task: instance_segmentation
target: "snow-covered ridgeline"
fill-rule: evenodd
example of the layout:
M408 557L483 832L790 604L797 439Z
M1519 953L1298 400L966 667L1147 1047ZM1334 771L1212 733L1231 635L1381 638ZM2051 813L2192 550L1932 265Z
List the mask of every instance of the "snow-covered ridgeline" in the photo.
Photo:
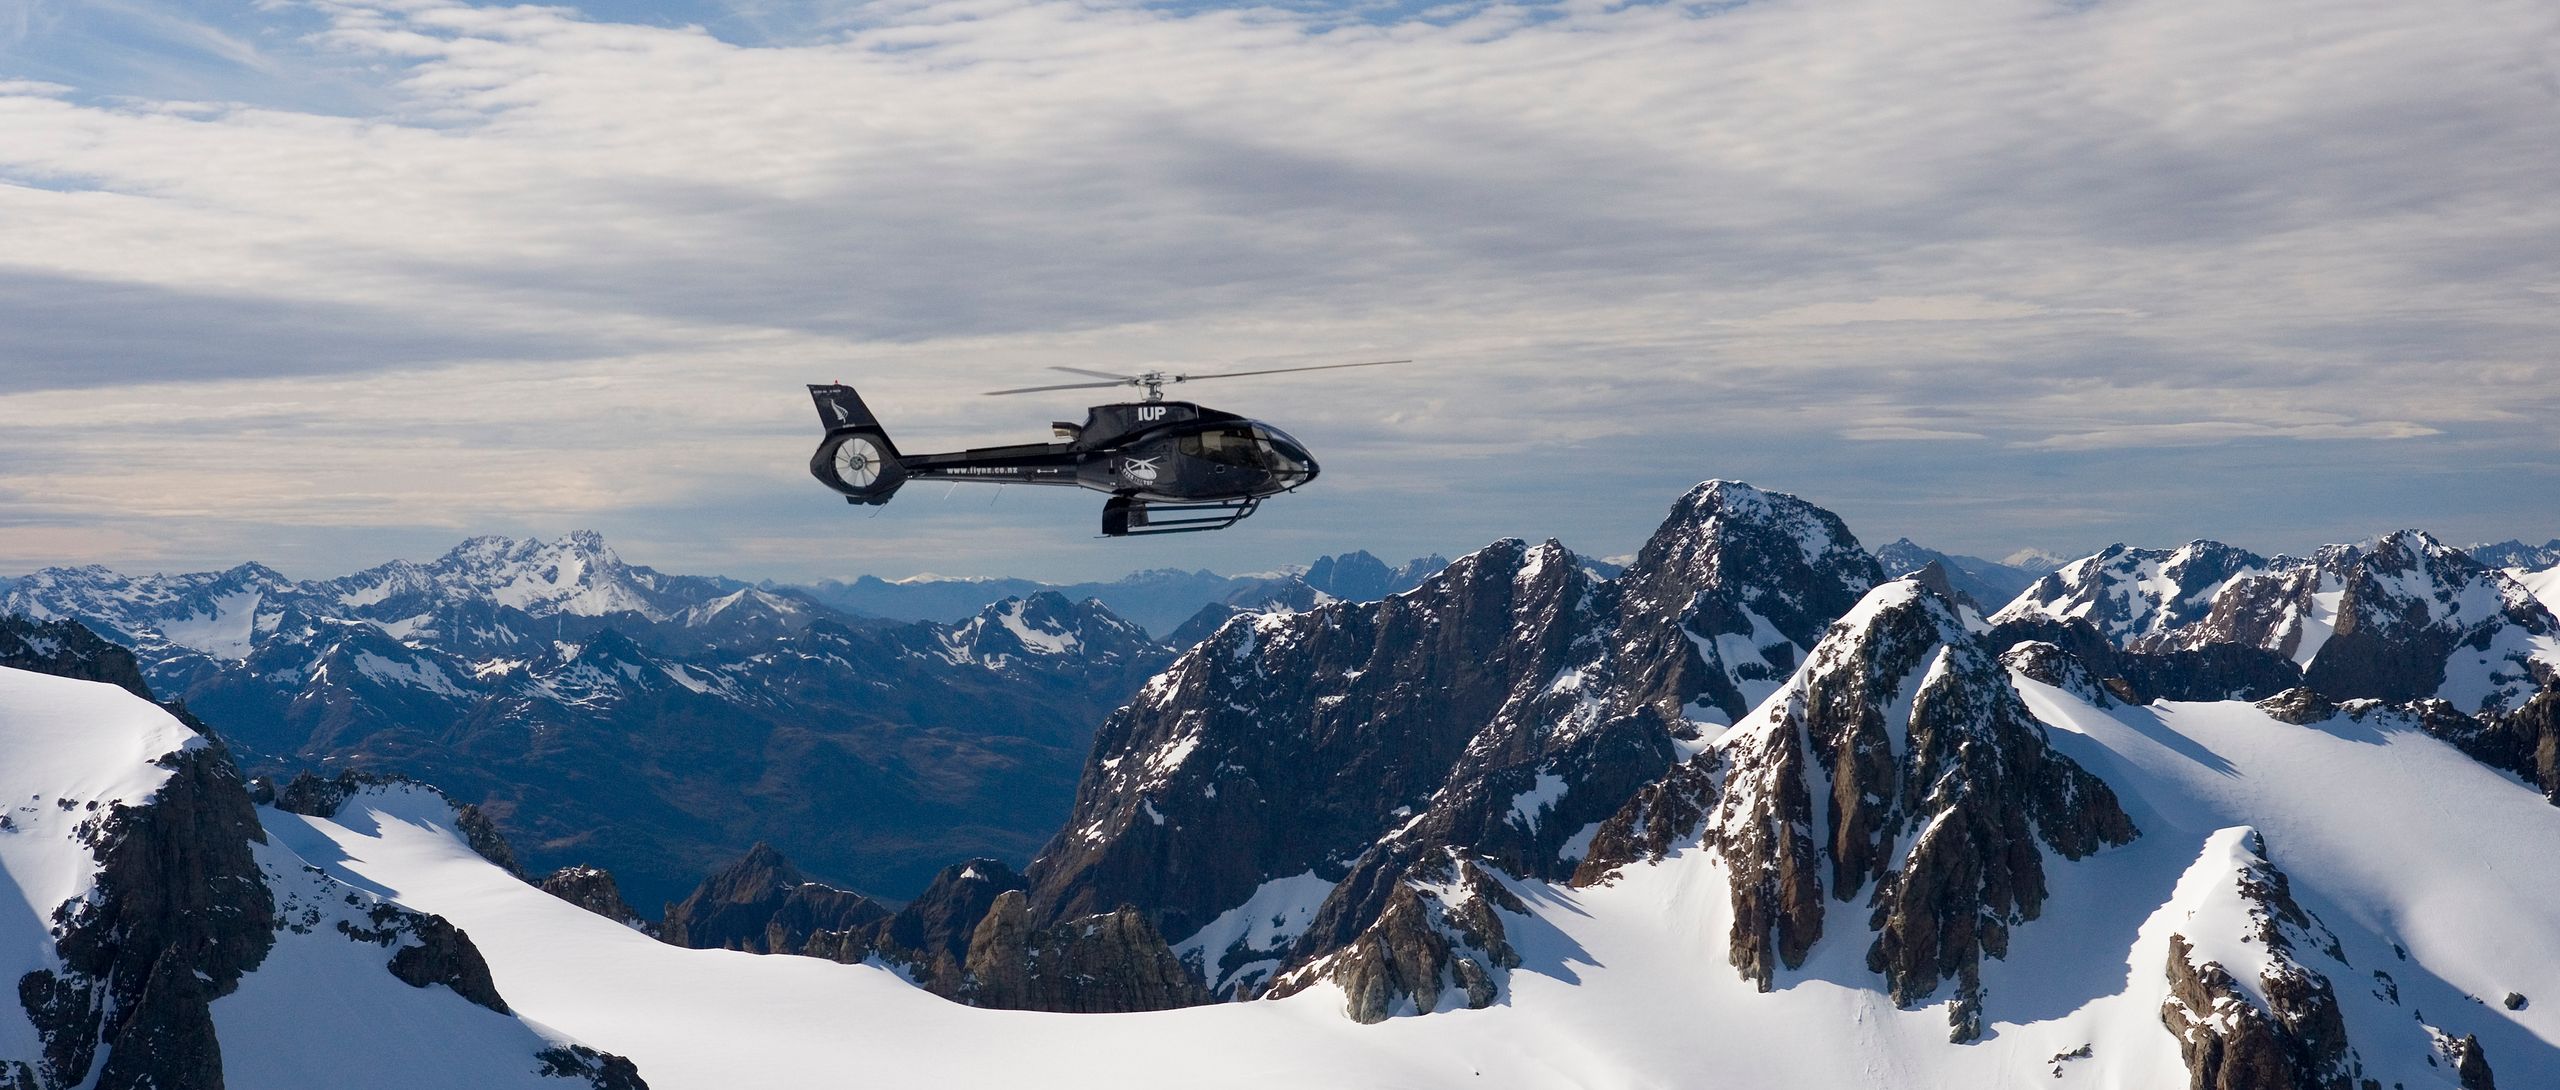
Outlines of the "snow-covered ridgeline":
M2290 876L2291 895L2336 936L2348 968L2328 968L2366 1074L2413 1088L2453 1085L2439 1040L2476 1035L2504 1085L2536 1086L2560 1077L2560 1004L2543 996L2560 977L2560 877L2540 862L2560 846L2560 809L2408 725L2383 717L2291 726L2242 703L2102 708L2022 675L2014 682L2063 752L2109 780L2146 835L2075 863L2049 857L2050 893L2039 917L2014 929L2007 956L1984 962L1985 1039L1954 1046L1937 1008L1897 1009L1866 968L1863 942L1824 940L1762 995L1725 965L1731 911L1723 862L1694 847L1587 889L1508 881L1528 912L1507 921L1522 962L1501 1005L1361 1027L1339 1017L1343 995L1323 984L1288 1000L1103 1018L981 1011L934 1000L882 968L666 947L530 889L472 853L436 806L374 804L331 819L274 818L278 840L347 881L455 920L487 952L498 986L525 1016L636 1059L658 1088L812 1084L847 1070L924 1071L953 1086L1196 1086L1211 1072L1254 1085L1532 1086L1672 1084L1705 1069L1729 1087L2181 1086L2187 1072L2162 1016L2172 935L2247 976L2248 907L2236 895L2247 829L2263 835L2266 859ZM1306 897L1282 885L1255 900L1281 921L1237 916L1187 943L1250 931L1276 942ZM2511 990L2533 1000L2513 1012L2498 1001Z
M2246 648L2272 656L2268 664L2337 697L2366 696L2395 700L2439 696L2466 712L2511 708L2532 693L2536 669L2560 669L2560 617L2526 584L2534 573L2494 569L2418 530L2404 530L2355 544L2326 546L2309 558L2266 557L2203 540L2174 550L2129 549L2119 545L2073 563L2039 581L1989 618L1995 623L2051 622L2089 625L2100 637L2124 650L2149 654Z

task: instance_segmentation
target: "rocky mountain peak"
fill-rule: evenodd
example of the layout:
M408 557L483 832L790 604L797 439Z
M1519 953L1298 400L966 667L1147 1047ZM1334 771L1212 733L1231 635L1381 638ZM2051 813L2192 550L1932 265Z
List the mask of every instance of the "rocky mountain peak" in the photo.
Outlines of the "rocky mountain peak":
M460 595L485 599L538 617L561 613L584 617L634 611L655 620L667 620L672 611L658 599L663 578L649 569L626 564L595 531L580 530L551 541L485 536L468 539L444 556L416 569L445 596Z
M1642 662L1639 683L1663 711L1725 724L1734 721L1781 682L1829 624L1883 578L1881 569L1836 515L1789 494L1765 491L1737 482L1712 480L1686 493L1615 583L1621 593L1621 648L1625 657Z
M943 640L958 659L1001 667L1029 658L1079 657L1099 664L1129 662L1156 646L1143 629L1117 616L1095 599L1073 602L1055 591L1040 591L1027 596L1009 597L990 605L946 634Z
M2271 562L2255 553L2215 541L2198 539L2176 549L2133 548L2119 543L2075 561L2038 580L2017 599L1991 616L1994 624L2032 616L2088 620L2110 639L2124 646L2180 630L2206 619L2221 591L2236 580L2266 572Z
M1333 597L1360 600L1380 598L1393 591L1397 572L1380 559L1364 550L1325 556L1318 559L1301 577L1309 585Z
M1959 1041L1979 1034L1980 958L2005 952L2009 927L2035 917L2045 896L2044 849L2075 859L2138 835L2105 783L2053 749L1995 658L1969 637L1953 603L1915 578L1879 585L1832 626L1785 688L1729 737L1722 753L1731 769L1709 822L1709 837L1733 874L1731 960L1748 978L1770 988L1781 969L1799 967L1827 927L1825 899L1870 905L1868 962L1900 1005L1919 1005L1954 983L1951 1021Z
M664 942L697 949L735 949L761 953L798 953L820 932L842 931L876 923L890 915L888 909L859 894L811 882L774 847L760 840L737 861L709 875L685 901L669 906L656 934Z

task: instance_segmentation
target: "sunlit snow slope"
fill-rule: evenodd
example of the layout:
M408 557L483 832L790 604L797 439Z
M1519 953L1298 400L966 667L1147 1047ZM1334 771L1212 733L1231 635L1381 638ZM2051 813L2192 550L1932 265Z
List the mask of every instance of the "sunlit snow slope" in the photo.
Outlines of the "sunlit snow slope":
M445 985L412 986L388 968L400 949L416 944L421 919L312 866L336 861L333 848L310 860L272 839L250 849L276 908L274 943L210 1008L223 1082L233 1088L363 1087L367 1090L468 1090L515 1087L567 1090L587 1082L542 1076L542 1053L576 1042L543 1026L472 1002ZM0 981L10 985L0 1006L0 1085L22 1085L9 1077L32 1078L47 1052L39 1026L22 1004L23 979L41 971L79 982L90 979L64 958L57 941L78 913L114 917L119 896L99 858L129 826L117 823L118 808L158 807L176 754L201 754L209 742L160 708L115 686L0 667L0 902ZM195 1085L180 1058L124 1056L122 1077L152 1085ZM59 1076L61 1085L92 1085L107 1068L116 1045L105 1041L88 1067ZM174 866L163 876L172 882L189 880ZM269 923L253 916L247 922L252 935ZM120 933L85 941L121 943ZM165 824L201 828L181 818Z
M1985 974L1985 1039L1951 1045L1942 1009L1896 1010L1865 966L1863 938L1827 939L1761 995L1725 963L1730 900L1719 860L1695 847L1583 891L1516 882L1535 918L1509 922L1524 963L1499 1006L1359 1026L1341 1016L1341 995L1328 986L1288 999L1140 1015L1076 1016L978 1010L936 1000L881 968L665 946L536 891L484 861L461 842L442 799L414 790L360 797L332 821L262 813L278 843L345 881L459 923L489 957L498 986L524 1016L633 1060L660 1090L930 1079L950 1086L1789 1087L2181 1087L2188 1075L2161 1017L2170 934L2241 963L2249 906L2237 893L2254 829L2300 904L2336 935L2344 964L2324 962L2366 1073L2385 1086L2454 1087L2449 1041L2476 1034L2504 1087L2560 1087L2560 867L2560 812L2518 783L2385 716L2293 727L2242 703L2096 709L2064 691L2021 677L2016 683L2067 754L2109 781L2145 834L2133 844L2074 863L2048 859L2052 899ZM2531 998L2524 1010L2503 1009L2509 991Z

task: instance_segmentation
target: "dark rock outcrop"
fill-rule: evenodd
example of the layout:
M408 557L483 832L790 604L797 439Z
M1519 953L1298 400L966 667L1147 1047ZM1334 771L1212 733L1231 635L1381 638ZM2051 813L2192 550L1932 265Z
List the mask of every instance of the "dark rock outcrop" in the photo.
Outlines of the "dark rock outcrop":
M963 999L964 967L975 931L1001 895L1025 889L1025 879L999 860L979 859L945 868L924 893L885 919L857 927L816 933L805 943L801 953L854 964L875 956L898 968L922 986L946 998Z
M2258 707L2276 720L2299 726L2305 726L2324 721L2339 713L2339 705L2306 686L2298 686L2258 702Z
M583 1080L594 1090L648 1090L648 1084L641 1077L632 1061L617 1055L601 1052L585 1045L572 1044L552 1047L536 1054L537 1073L545 1077Z
M1168 1009L1209 1003L1212 998L1139 911L1124 906L1108 913L1067 920L1047 928L1034 926L1027 898L1015 889L998 896L972 935L964 964L962 1000L981 1007L1075 1013L1114 1013Z
M2453 1046L2455 1069L2461 1090L2496 1090L2494 1074L2487 1060L2484 1048L2475 1035L2466 1035Z
M1698 841L1717 798L1715 779L1721 761L1713 750L1677 765L1670 773L1643 788L1595 832L1586 855L1573 875L1570 883L1578 888L1602 883L1629 864L1660 861L1678 847Z
M2336 938L2292 899L2288 877L2266 859L2264 843L2253 830L2246 835L2234 884L2220 895L2238 897L2249 923L2240 941L2253 947L2265 961L2254 976L2260 1004L2220 962L2200 959L2187 934L2172 934L2167 967L2170 994L2160 1013L2164 1025L2177 1040L2190 1075L2190 1090L2358 1090L2371 1087L2349 1039L2335 990L2328 977L2310 966L2314 957L2344 965Z
M413 914L414 918L404 921L414 944L404 944L396 950L388 966L392 975L416 988L440 983L475 1004L505 1015L510 1010L497 991L486 961L467 935L440 916L429 914Z
M1349 943L1277 979L1268 993L1276 997L1294 994L1319 980L1333 980L1346 994L1346 1016L1362 1023L1374 1023L1400 1013L1429 1013L1442 1007L1444 995L1456 995L1467 1010L1488 1007L1501 995L1503 975L1521 963L1508 941L1502 912L1525 916L1527 908L1507 889L1462 852L1453 850L1404 870L1371 925Z
M157 792L139 806L119 802L76 828L99 867L94 894L53 908L50 929L62 967L32 971L16 981L15 994L38 1034L41 1052L0 1069L28 1087L69 1087L88 1082L101 1090L169 1086L222 1086L221 1054L208 1006L263 961L273 944L273 901L250 847L266 841L242 778L225 745L178 708L170 712L204 736L204 744L163 755L155 762L170 773ZM154 699L131 654L73 621L37 622L0 616L0 666L115 685L145 701Z
M643 931L650 930L637 912L624 899L612 874L601 868L581 866L563 867L543 879L539 885L542 890L590 912Z
M1733 876L1732 962L1746 977L1769 989L1778 968L1799 966L1825 929L1824 889L1841 902L1866 897L1874 939L1866 958L1899 1004L1918 1005L1952 980L1954 1039L1978 1036L1980 958L2005 954L2009 928L2037 917L2045 897L2044 848L2074 860L2138 835L2106 784L2051 748L1998 661L1975 644L1947 599L1914 580L1877 587L1821 641L1787 692L1726 751L1733 768L1715 808L1710 834Z
M479 855L513 875L525 877L512 848L493 820L476 804L456 804L455 826L464 834L466 843Z
M778 851L760 841L740 860L710 876L685 901L669 906L656 934L663 942L695 949L729 949L760 953L798 953L819 932L843 931L887 919L890 911L866 896L809 881Z
M241 776L218 740L161 758L171 775L149 804L114 806L84 832L100 865L96 894L56 910L53 930L63 969L34 971L17 982L17 994L45 1043L39 1070L52 1086L73 1087L91 1075L100 1089L221 1085L221 1055L209 1009L211 1001L236 989L242 976L262 962L275 941L271 921L275 905L249 847L266 841Z
M0 614L0 666L79 680L96 681L115 685L149 701L154 698L135 657L130 651L103 638L79 622L67 619L37 621L16 614Z

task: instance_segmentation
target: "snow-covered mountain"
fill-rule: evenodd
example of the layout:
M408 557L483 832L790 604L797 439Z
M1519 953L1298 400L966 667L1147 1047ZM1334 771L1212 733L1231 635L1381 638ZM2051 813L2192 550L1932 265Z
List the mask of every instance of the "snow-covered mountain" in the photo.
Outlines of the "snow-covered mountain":
M1287 998L1107 1018L977 1009L945 1002L877 963L678 949L525 884L472 848L454 810L417 787L371 787L321 815L259 809L269 850L313 868L299 874L434 917L468 936L512 1018L468 1004L451 985L383 987L392 950L351 941L332 927L280 939L275 965L313 964L289 1009L324 1020L271 1037L272 1021L225 1015L257 994L262 966L212 1001L232 1085L340 1085L347 1071L390 1073L371 1085L512 1085L484 1068L572 1040L602 1054L626 1055L658 1090L742 1085L832 1085L855 1066L941 1086L1733 1087L2545 1086L2560 1076L2560 879L2544 862L2560 846L2560 809L2432 736L2422 724L2373 704L2295 722L2299 716L2228 702L2134 706L2111 700L2036 648L1992 665L1950 641L1952 613L1912 583L1878 587L1784 690L1639 795L1660 819L1617 823L1625 842L1662 848L1589 868L1569 883L1518 878L1481 862L1406 886L1399 903L1429 930L1389 930L1370 972L1346 982L1327 976ZM2059 785L2028 776L2001 799L1966 799L1979 770L1932 778L1920 796L1953 809L1877 810L1883 824L1829 823L1822 791L1803 826L1829 920L1763 982L1737 965L1738 892L1767 873L1735 838L1767 793L1767 741L1854 677L1841 723L1878 723L1889 767L2019 755L1964 753L1990 742L1968 727L2010 716L2052 767L2105 784L2124 825L2079 859L2050 847L2041 818L2030 858L2042 877L2031 900L2002 915L1998 948L1982 950L1974 999L1980 1036L1950 1042L1950 1017L1965 998L1960 976L1900 997L1874 955L1887 934L1945 935L1910 925L1972 923L1977 950L1988 932L1973 899L1991 871L1953 885L1915 881L1953 830L2000 828L2000 802ZM1470 991L1451 961L1424 1016L1352 1022L1362 980L1395 978L1439 935L1451 951L1493 958L1498 998L1472 1010ZM1905 883L1878 929L1866 900L1833 892L1840 845L1887 844L1883 881ZM43 776L71 778L114 763L17 729L25 715L0 718L0 745L63 755ZM1995 684L2018 703L1927 711L1938 694L1973 694ZM436 1000L437 1017L396 1020L388 1004ZM1833 782L1821 762L1799 765L1795 783ZM287 941L311 944L305 962L280 962ZM468 1057L420 1057L426 1040Z
M401 905L368 880L327 872L268 835L241 776L218 742L133 692L110 684L0 666L0 796L12 801L0 816L0 968L18 1000L0 1012L0 1083L23 1090L358 1085L373 1087L565 1087L632 1090L645 1085L628 1063L510 1008L469 936L443 918ZM438 796L420 818L453 825L457 814ZM29 644L60 643L77 637L38 631Z
M537 867L602 864L651 907L677 897L709 867L767 839L837 880L896 896L915 892L952 858L985 854L1025 861L1066 810L1092 727L1170 654L1103 607L1046 593L995 602L962 624L905 624L853 618L796 594L630 565L591 532L547 542L475 537L432 562L396 561L337 579L295 582L254 563L222 572L127 577L101 568L43 569L0 594L0 614L74 619L135 650L144 677L222 731L254 773L282 778L301 768L356 766L424 778L497 814Z
M1716 480L1689 492L1622 573L1585 563L1559 543L1498 542L1381 601L1328 600L1233 616L1145 683L1097 734L1068 820L1026 872L954 856L916 901L896 907L810 881L766 847L703 881L662 942L638 931L601 874L554 875L555 898L500 865L485 829L423 787L354 781L257 814L273 840L317 871L467 933L511 1011L602 1054L628 1056L657 1087L828 1084L863 1069L963 1086L1191 1085L2417 1088L2560 1086L2560 871L2560 665L2530 571L2506 574L2411 531L2297 560L2217 550L2109 551L2067 567L1988 620L1956 599L1945 568L1892 580L1836 517L1794 496ZM1027 601L905 638L821 624L789 639L808 662L852 654L857 635L992 678L981 700L1067 682L1043 668L1127 633L1062 601ZM580 677L638 686L658 652L638 640L595 644ZM706 697L668 678L668 699Z
M2514 708L2537 688L2536 661L2560 663L2560 620L2519 580L2417 530L2405 530L2357 544L2326 546L2309 558L2265 557L2207 540L2168 550L2112 547L2046 576L1991 618L1996 623L2033 620L2086 621L2115 646L2137 652L2188 651L2217 646L2256 648L2289 662L2312 687L2337 698L2444 699L2466 713Z

